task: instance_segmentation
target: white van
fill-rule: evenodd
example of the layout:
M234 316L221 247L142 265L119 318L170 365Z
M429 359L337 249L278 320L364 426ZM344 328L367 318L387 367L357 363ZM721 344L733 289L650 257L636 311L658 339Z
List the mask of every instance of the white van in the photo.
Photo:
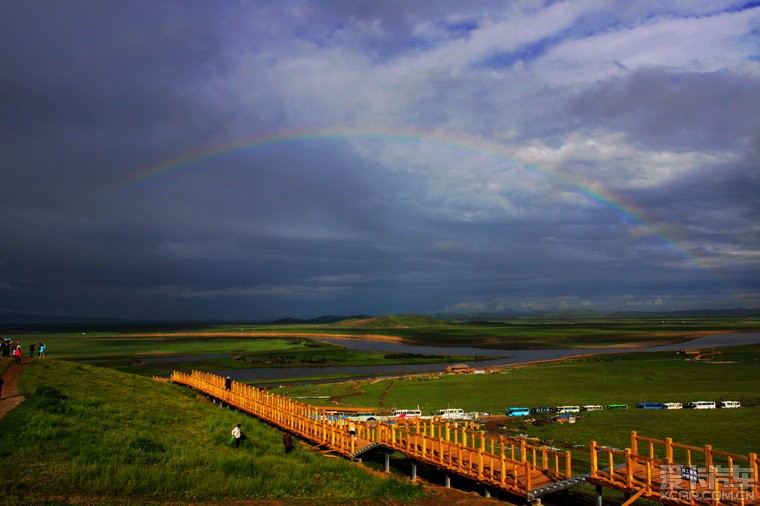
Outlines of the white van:
M664 409L671 410L677 409L681 409L683 408L683 404L682 403L674 402L667 402L662 405L664 405Z
M742 404L738 401L722 401L720 405L721 408L730 409L736 408L740 408Z
M569 406L557 406L556 411L556 413L562 414L567 413L579 413L580 411L580 407L578 406L573 406L567 405Z
M582 407L584 411L597 411L602 410L604 409L602 405L585 405Z
M716 409L716 403L713 401L693 401L688 404L687 407L695 409Z

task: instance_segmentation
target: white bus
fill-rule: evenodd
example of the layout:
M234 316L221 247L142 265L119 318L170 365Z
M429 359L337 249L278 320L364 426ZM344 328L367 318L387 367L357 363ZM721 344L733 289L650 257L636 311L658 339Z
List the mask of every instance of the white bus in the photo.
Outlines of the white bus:
M713 401L693 401L688 404L687 407L695 409L716 409L716 403Z
M565 413L579 413L580 411L580 407L578 406L573 406L569 405L567 406L557 406L556 411L556 413L562 414Z
M585 405L582 407L584 411L597 411L602 410L605 408L601 405Z
M674 402L667 402L662 405L664 405L664 409L671 410L677 409L681 409L683 408L683 404L682 403Z
M420 409L397 409L392 412L392 417L403 418L411 418L420 417L422 413Z
M463 409L457 408L447 408L438 410L437 416L445 420L472 420L473 416L469 413L464 413Z
M742 404L738 401L723 401L720 403L720 407L723 408L727 409L732 408L730 409L736 408L740 408Z

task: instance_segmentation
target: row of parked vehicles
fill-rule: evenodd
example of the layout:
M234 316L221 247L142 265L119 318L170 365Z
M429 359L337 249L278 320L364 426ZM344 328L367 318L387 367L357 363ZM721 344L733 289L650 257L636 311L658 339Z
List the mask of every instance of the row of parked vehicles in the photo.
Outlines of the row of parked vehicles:
M578 413L582 411L600 411L605 409L603 405L568 405L552 407L546 406L530 408L524 407L511 407L506 409L506 414L511 417L527 416L537 414L559 414ZM699 409L715 409L718 407L725 409L741 408L741 403L738 401L721 401L719 404L714 401L692 401L685 405L677 402L668 402L664 403L650 402L639 403L635 406L641 409L680 409L684 408ZM611 403L613 404L606 404L606 409L628 409L629 405L625 404Z

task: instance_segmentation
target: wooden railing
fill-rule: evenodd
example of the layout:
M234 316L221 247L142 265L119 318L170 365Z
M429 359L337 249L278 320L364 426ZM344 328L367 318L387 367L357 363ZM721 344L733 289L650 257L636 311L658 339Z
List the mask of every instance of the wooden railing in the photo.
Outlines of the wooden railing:
M511 493L527 497L541 488L572 477L571 452L533 445L521 438L493 437L468 425L433 419L399 419L373 422L355 421L356 439L348 433L348 420L330 418L325 407L315 407L234 381L226 387L224 377L193 370L191 374L174 372L169 381L186 385L312 442L353 459L363 452L376 447L402 452L410 458ZM741 455L714 450L710 445L699 447L641 436L632 431L630 448L620 449L599 445L593 440L590 445L591 471L586 479L594 484L621 489L632 496L626 504L643 497L674 504L739 505L760 504L760 479L757 454Z
M622 450L599 445L595 441L591 442L591 481L633 492L643 490L643 496L677 504L757 504L760 500L760 485L757 454L741 455L715 450L709 445L698 447L673 442L670 438L662 440L640 436L632 431L630 448Z
M225 378L207 373L194 371L190 374L175 371L170 378L172 382L187 385L296 435L349 457L353 457L363 449L378 446L401 452L411 458L500 489L525 496L533 489L571 476L571 453L530 444L523 439L489 436L484 432L446 421L416 418L406 421L397 420L377 422L355 421L356 439L349 434L347 420L333 420L324 413L324 408L318 408L234 381L225 389Z

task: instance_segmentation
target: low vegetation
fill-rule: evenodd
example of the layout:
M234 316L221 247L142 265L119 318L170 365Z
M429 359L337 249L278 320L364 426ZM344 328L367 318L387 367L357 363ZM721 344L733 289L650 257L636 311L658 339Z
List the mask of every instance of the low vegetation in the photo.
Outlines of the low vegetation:
M292 453L284 454L279 431L239 412L222 409L198 399L190 389L101 368L47 359L24 367L20 387L27 400L0 420L0 460L3 472L0 476L0 504L139 504L211 502L252 499L302 500L309 503L395 500L412 502L425 494L420 488L401 478L374 476L361 467L341 459L326 458L299 444ZM237 450L227 445L231 427L240 422L248 439Z
M760 433L747 428L756 426L760 410L760 378L757 373L760 362L760 345L719 349L722 353L702 360L672 352L614 354L554 362L524 368L510 368L488 375L427 375L402 378L355 381L294 387L284 390L289 397L313 397L305 402L331 402L314 398L328 394L346 404L391 409L420 407L425 414L432 414L441 408L452 407L473 411L501 414L510 406L545 406L626 403L629 409L585 413L575 424L557 424L531 425L520 419L509 420L502 430L507 434L527 434L558 447L587 446L590 440L620 448L628 446L631 430L655 438L671 437L682 443L700 446L710 443L717 449L744 454L760 451ZM740 400L744 408L732 410L642 410L635 407L640 402L687 402L695 400Z

